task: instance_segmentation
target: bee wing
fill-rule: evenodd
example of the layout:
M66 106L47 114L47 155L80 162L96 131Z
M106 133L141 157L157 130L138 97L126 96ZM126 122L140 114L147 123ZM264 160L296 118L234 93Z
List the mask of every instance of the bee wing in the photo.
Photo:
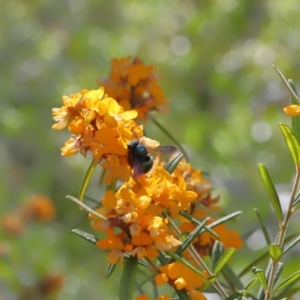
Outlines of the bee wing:
M134 178L136 179L142 175L143 174L143 170L140 162L138 159L135 159L134 163L133 172Z
M163 154L172 155L179 151L177 147L175 146L159 146L152 150L159 152L162 152Z

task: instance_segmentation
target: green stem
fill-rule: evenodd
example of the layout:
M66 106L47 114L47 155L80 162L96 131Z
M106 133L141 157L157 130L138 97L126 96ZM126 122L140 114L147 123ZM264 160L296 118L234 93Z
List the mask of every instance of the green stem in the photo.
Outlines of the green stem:
M278 244L282 250L284 245L284 241L286 234L290 218L292 216L293 212L293 204L298 187L300 178L300 166L296 166L296 175L289 204L288 210L283 221L279 223L280 231L279 230ZM265 294L265 300L267 300L271 299L272 295L272 291L274 283L275 275L278 264L281 261L273 261L272 258L270 262L271 264L271 268L270 275L268 281L268 288Z

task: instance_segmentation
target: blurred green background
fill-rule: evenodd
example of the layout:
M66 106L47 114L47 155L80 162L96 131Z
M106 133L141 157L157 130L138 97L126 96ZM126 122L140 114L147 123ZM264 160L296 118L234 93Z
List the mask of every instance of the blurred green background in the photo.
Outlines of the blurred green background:
M118 273L105 280L106 259L98 249L69 233L82 217L82 212L64 196L68 194L77 195L81 180L90 162L81 157L61 158L60 149L69 135L67 131L55 131L51 129L53 123L51 109L62 105L61 97L80 90L97 88L96 78L108 76L111 58L138 55L146 65L154 65L159 82L170 101L170 113L159 117L160 122L176 136L188 152L193 165L209 173L216 191L221 193L221 203L226 214L240 209L243 213L236 225L243 235L257 227L253 208L259 208L274 238L278 227L260 180L257 166L258 162L266 165L285 204L291 190L294 168L277 124L281 121L290 124L282 109L289 101L289 94L271 65L276 65L286 76L300 83L299 5L298 1L245 1L231 0L199 1L195 0L177 1L82 1L78 0L58 1L21 1L11 0L1 2L0 17L0 61L1 65L0 96L0 157L1 169L0 192L0 216L16 211L32 193L45 194L53 199L57 212L56 220L45 224L31 223L22 235L15 237L1 232L1 243L7 245L7 253L0 258L0 294L3 300L17 299L24 289L33 285L46 274L62 272L65 284L55 299L116 299L118 292ZM238 253L232 263L233 268L240 270L261 253L266 242L257 231ZM147 135L166 144L171 142L150 122L146 127ZM284 272L289 275L299 264L299 255L294 250ZM102 193L97 186L96 176L87 194L99 199ZM91 231L88 222L79 227ZM295 222L290 229L299 230Z

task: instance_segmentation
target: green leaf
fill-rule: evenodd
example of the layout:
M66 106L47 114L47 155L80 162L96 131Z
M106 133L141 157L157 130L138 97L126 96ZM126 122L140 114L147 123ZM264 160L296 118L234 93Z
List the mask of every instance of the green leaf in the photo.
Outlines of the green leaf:
M234 248L229 248L220 258L216 264L215 268L213 270L214 274L216 274L217 275L226 264L231 257L234 253L236 249Z
M293 131L285 124L279 124L287 146L293 159L294 163L296 166L299 165L300 161L300 148L299 143Z
M240 291L236 292L230 295L229 297L225 298L225 300L233 300L240 299L238 297L243 295L244 294Z
M292 123L292 129L295 134L296 137L298 142L300 143L300 116L295 116L297 117L291 117ZM296 95L298 96L294 82L290 79L288 81L289 85ZM299 105L299 103L298 99L294 99L296 98L291 94L290 95L290 103L293 104Z
M78 196L78 199L81 201L83 201L84 195L89 182L92 175L97 165L97 163L93 160L90 165L85 175L81 184Z
M271 179L267 170L265 166L261 164L259 164L259 168L262 179L270 201L273 207L279 221L281 222L283 218L281 205L280 204L279 198Z
M121 278L119 292L119 299L122 300L129 300L133 299L133 295L135 288L135 284L136 276L138 268L138 261L137 257L133 257L131 256L125 263Z
M195 238L197 238L205 226L205 225L209 219L210 218L207 218L200 224L186 237L181 245L177 248L175 253L179 256L191 245Z
M208 225L207 227L212 228L224 223L225 223L230 220L233 219L238 216L242 214L242 212L241 211L237 211L235 212L223 217L216 221Z
M300 289L299 287L295 288L291 288L294 283L291 285L289 285L283 290L271 299L274 300L282 300L284 296L285 297L287 298L285 299L292 299L293 295L300 291Z
M273 260L277 262L281 259L282 255L282 250L279 245L275 244L270 244L268 248L270 256Z
M99 239L94 236L93 235L77 229L73 229L72 231L71 229L71 232L79 236L85 240L95 245Z
M266 278L263 270L261 269L255 268L255 266L252 270L253 273L256 274L256 275L264 289L267 290L268 286Z
M213 270L215 268L217 263L221 257L224 253L224 248L223 244L218 241L215 241L212 251L212 266Z
M168 173L172 174L173 172L176 168L182 159L184 154L180 153L178 154L166 164L165 169L166 169Z
M167 256L163 251L159 250L158 249L159 254L157 258L161 265L163 265L167 264L170 259L171 258Z
M288 285L289 285L297 281L300 277L300 271L298 271L296 272L290 276L285 280L277 287L275 289L273 292L274 293L276 293L287 286Z
M253 300L257 300L259 299L250 293L246 291L245 291L243 295L244 296L248 299L249 299L249 298ZM239 300L243 300L245 298L239 298Z
M180 300L191 300L190 296L188 295L187 291L183 290L179 290L175 289L176 293L178 296Z
M72 201L77 204L82 208L91 214L103 220L107 220L107 218L98 213L94 210L76 198L70 195L67 195L66 198L70 199Z
M273 285L276 283L280 276L282 272L284 265L284 263L280 262L279 264L278 262L275 272L274 279L274 283Z
M108 278L112 275L114 271L117 264L109 264L107 267L106 273L105 277Z
M245 289L246 291L250 291L256 284L258 280L258 278L256 278L252 279L246 286Z
M290 250L300 242L300 236L299 236L293 241L284 249L283 254L287 253L289 250Z
M235 288L242 290L244 290L244 286L240 279L239 278L231 268L229 265L225 265L221 271L222 274L228 284L233 284L231 285L236 287Z
M150 267L150 265L145 261L141 259L142 260L138 260L138 264L149 269ZM123 254L123 256L126 262L130 257L131 259L131 254L126 252L126 253Z
M290 87L293 90L294 94L298 97L296 98L294 97L292 93L291 92L290 102L291 104L295 104L297 105L299 104L299 100L297 91L294 83L293 80L289 79L287 81Z
M220 225L221 224L225 223L230 220L242 214L242 212L240 211L238 211L221 218L218 220L204 227L203 232L207 231L214 235L214 236L216 235L215 233L211 233L211 231L208 231L208 230ZM181 211L178 213L194 223L199 224L201 224L202 223L198 220L192 217L187 213L183 211ZM221 238L217 236L217 240Z
M298 191L293 202L293 208L296 212L300 207L300 191Z
M264 224L260 214L257 209L254 209L254 213L255 212L259 222L261 228L264 235L266 241L268 245L271 244L271 240L268 233L267 229Z

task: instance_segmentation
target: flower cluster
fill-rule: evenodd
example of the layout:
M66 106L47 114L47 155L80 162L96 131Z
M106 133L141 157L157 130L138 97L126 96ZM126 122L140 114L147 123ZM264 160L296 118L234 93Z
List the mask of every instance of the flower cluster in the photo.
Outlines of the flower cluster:
M115 58L111 60L111 70L108 78L104 79L98 79L98 83L105 88L105 91L119 103L126 110L135 109L138 113L138 118L142 119L146 119L149 111L167 112L167 108L168 100L165 96L161 88L157 82L157 76L153 74L153 66L145 66L138 57L133 58L129 57L119 59Z
M136 124L133 120L137 115L137 112L133 110L126 111L112 98L104 94L104 89L100 88L97 90L85 90L69 96L63 96L62 100L64 105L60 108L55 108L52 110L53 118L57 123L53 125L53 129L61 130L67 126L72 135L61 150L63 156L69 156L80 153L86 157L87 153L91 153L95 161L102 162L102 167L106 169L106 175L105 182L109 184L119 178L124 180L128 180L130 176L130 170L126 160L127 152L127 145L129 141L140 138L143 134L142 126Z
M194 192L186 190L183 178L179 179L179 184L174 183L172 177L163 167L159 166L149 177L144 175L139 179L142 186L137 192L133 192L134 183L133 181L123 184L116 194L111 191L107 191L102 201L102 207L96 210L99 213L107 218L107 220L100 219L92 216L94 229L105 232L108 238L98 241L97 245L101 248L112 251L109 255L109 263L116 263L118 259L123 259L123 253L128 252L134 256L137 255L139 259L146 257L155 258L158 254L158 250L164 251L172 249L182 243L175 235L169 233L168 224L168 219L161 217L162 213L168 211L174 216L178 215L178 211L187 209L196 196ZM121 228L121 232L115 233L114 228Z
M108 252L109 264L124 263L124 259L129 255L148 262L156 274L155 282L158 286L167 283L178 291L186 292L192 300L206 299L200 290L203 286L203 278L213 276L202 269L202 277L181 261L170 262L165 255L165 263L156 267L157 262L161 256L175 251L183 245L183 233L191 233L197 226L182 216L182 212L188 213L191 217L200 221L210 217L209 224L215 221L216 210L220 210L219 197L212 197L210 182L203 178L201 171L193 169L187 162L178 160L171 172L158 154L149 155L148 150L172 149L172 146L159 147L159 143L144 136L143 127L135 122L135 118L146 118L149 110L163 110L167 102L152 72L152 67L143 65L139 59L129 57L121 59L113 59L110 78L98 81L106 87L91 91L85 90L72 95L63 97L63 106L52 111L56 124L52 127L59 130L67 126L72 135L62 149L62 156L69 156L79 153L85 156L90 153L94 163L99 164L105 171L106 192L101 198L99 207L89 214L93 229L101 233L101 238L94 241L98 247ZM205 232L194 237L190 245L199 257L211 254L216 238L209 232ZM236 231L227 229L226 225L222 223L213 229L226 248L233 247L238 248L242 246L242 240ZM195 265L195 260L189 249L184 248L182 259ZM117 189L115 184L117 179L123 180ZM171 299L166 294L156 299ZM141 295L137 299L148 299L146 295Z

